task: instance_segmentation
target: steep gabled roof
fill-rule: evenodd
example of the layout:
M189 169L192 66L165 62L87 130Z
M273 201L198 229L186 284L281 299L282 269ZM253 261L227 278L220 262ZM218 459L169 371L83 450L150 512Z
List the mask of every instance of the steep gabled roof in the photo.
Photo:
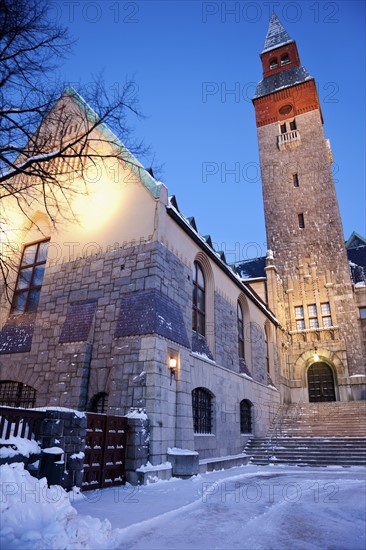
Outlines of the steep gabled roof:
M347 250L361 246L366 245L366 239L358 233L354 231L353 231L348 240L346 241L345 246Z
M127 162L132 170L152 195L155 198L159 198L161 193L162 184L157 182L154 178L122 143L119 139L104 123L99 123L97 128L110 144L116 152L118 157ZM101 119L97 114L88 104L72 87L68 86L64 91L83 112L92 124L96 124Z
M293 41L284 28L281 23L276 14L273 12L270 19L269 26L264 46L262 53L266 52L279 47L285 44L289 43Z

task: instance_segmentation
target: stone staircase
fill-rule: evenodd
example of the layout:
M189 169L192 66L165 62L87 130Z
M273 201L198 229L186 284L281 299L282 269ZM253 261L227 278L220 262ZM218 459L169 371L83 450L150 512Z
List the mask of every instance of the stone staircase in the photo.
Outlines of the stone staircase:
M350 466L354 465L366 466L366 401L345 402L307 403L295 405L285 405L281 406L265 438L251 438L245 448L246 455L250 456L249 463L258 465L279 464L291 464L301 466L324 466L329 465Z

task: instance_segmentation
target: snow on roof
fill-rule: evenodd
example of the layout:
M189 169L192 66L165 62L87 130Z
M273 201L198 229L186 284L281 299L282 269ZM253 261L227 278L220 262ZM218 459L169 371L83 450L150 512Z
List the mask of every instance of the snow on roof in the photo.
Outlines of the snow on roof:
M188 232L193 233L198 238L202 245L209 253L211 257L214 257L221 266L231 277L235 279L237 283L242 289L251 299L275 324L279 325L280 323L271 311L251 287L245 284L240 276L236 271L235 266L232 267L228 265L216 251L211 247L203 236L198 232L200 231L194 229L186 217L177 209L176 205L177 205L175 197L173 202L170 196L167 207L167 211L173 212L177 218L181 221L188 230Z
M263 53L288 43L293 42L293 41L286 31L275 13L273 12L270 19L269 26L265 41L264 48L262 52Z
M97 127L98 129L111 145L121 159L128 163L130 167L143 184L150 192L154 198L159 198L163 184L161 182L157 182L155 179L132 154L119 139L104 123L100 123ZM95 125L101 119L85 100L77 93L75 89L69 86L65 90L65 92L85 114L90 121Z
M304 66L296 66L267 77L258 83L253 99L256 99L288 87L300 84L309 80L313 80L313 78L307 71Z

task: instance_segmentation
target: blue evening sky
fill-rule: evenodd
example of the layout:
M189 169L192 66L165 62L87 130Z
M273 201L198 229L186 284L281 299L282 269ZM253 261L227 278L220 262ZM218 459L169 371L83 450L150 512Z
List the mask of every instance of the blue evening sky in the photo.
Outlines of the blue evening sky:
M78 41L71 56L62 67L63 77L71 83L79 81L87 84L102 68L110 94L128 78L133 79L146 119L135 123L136 136L151 145L153 153L146 159L140 159L147 168L150 164L164 165L160 178L177 198L180 209L187 217L194 215L200 232L211 235L218 248L225 250L229 262L265 254L265 233L254 110L250 100L256 84L262 77L259 54L263 48L270 15L273 8L291 37L296 40L302 63L316 80L325 123L324 128L333 150L335 180L346 239L353 230L365 235L365 3L361 1L233 1L222 2L180 1L59 1L50 3L50 17L60 17Z

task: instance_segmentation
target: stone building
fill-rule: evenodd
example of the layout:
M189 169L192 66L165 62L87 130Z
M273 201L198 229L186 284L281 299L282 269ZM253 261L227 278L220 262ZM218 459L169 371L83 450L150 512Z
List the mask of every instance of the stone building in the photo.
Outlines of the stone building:
M264 76L253 101L256 112L269 252L266 257L228 267L224 254L214 250L210 237L199 234L194 218L187 218L180 212L177 201L125 148L103 124L91 133L101 157L72 175L76 188L88 174L88 194L75 193L66 204L61 197L55 215L60 221L54 226L41 204L31 203L27 219L21 219L9 198L6 211L15 213L11 249L17 272L9 282L12 292L10 303L2 292L0 328L0 404L21 407L52 405L125 416L131 409L144 409L150 421L149 461L154 465L166 461L168 449L175 447L197 451L201 459L240 454L250 434L265 435L280 403L324 399L347 400L364 398L364 346L366 300L362 254L366 242L356 235L348 244L359 280L351 280L332 177L329 142L323 136L321 113L314 81L300 63L296 45L273 14L262 56ZM68 88L56 108L94 120L96 116L74 90ZM67 168L60 177L70 177Z
M365 240L355 233L345 244L331 168L333 160L329 140L324 137L322 115L315 82L301 63L296 45L273 13L261 57L263 68L263 80L258 84L253 101L256 115L268 249L267 257L239 264L238 271L244 276L249 271L256 270L256 276L251 285L261 294L265 285L269 306L284 329L282 342L281 381L283 399L288 402L340 400L344 401L365 398L365 316L366 296L365 277L366 253Z

